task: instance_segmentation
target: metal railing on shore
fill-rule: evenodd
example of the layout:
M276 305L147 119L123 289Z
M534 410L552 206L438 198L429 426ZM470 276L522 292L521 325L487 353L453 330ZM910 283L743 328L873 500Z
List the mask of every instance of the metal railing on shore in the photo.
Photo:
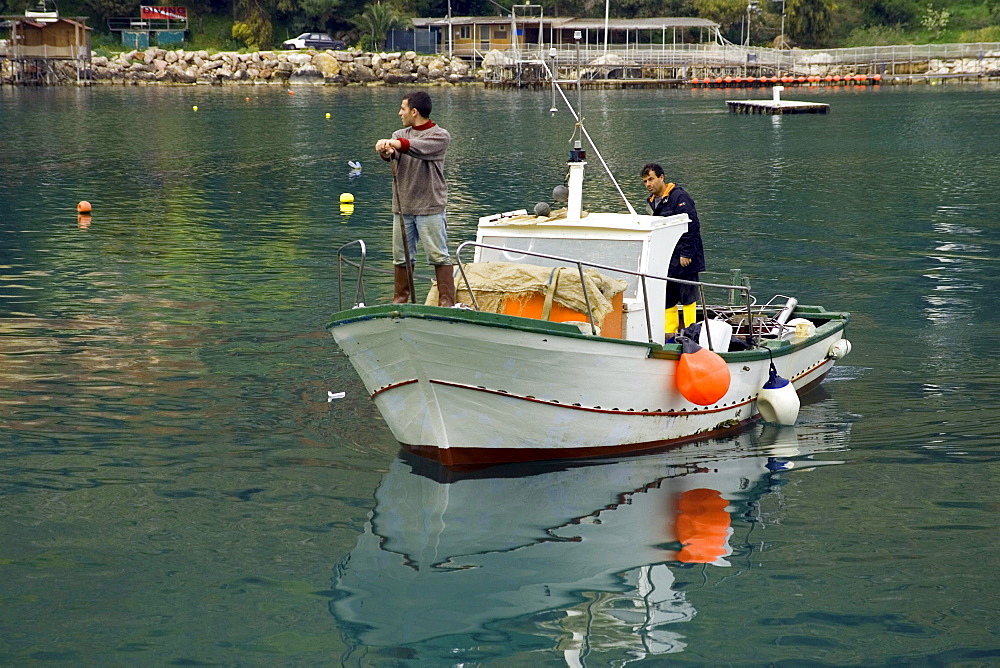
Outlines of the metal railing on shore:
M578 71L582 79L681 79L721 75L775 75L878 74L885 77L922 75L927 76L1000 76L1000 42L970 43L880 46L828 49L778 49L730 44L640 44L616 45L608 49L596 44L562 45L505 52L491 64L488 56L484 62L487 72L484 78L487 83L530 82L539 77L542 63L556 70L561 78L576 78ZM942 71L941 63L962 63L959 71Z

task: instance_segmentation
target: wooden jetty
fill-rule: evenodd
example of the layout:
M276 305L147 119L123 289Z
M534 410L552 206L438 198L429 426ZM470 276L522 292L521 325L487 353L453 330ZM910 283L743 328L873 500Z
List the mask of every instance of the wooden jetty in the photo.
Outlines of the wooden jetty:
M829 113L830 105L822 103L817 103L797 101L784 101L779 98L784 86L776 86L772 89L773 93L773 100L727 100L726 103L730 111L734 113L751 114L770 114L774 115L811 113L816 114L824 114Z

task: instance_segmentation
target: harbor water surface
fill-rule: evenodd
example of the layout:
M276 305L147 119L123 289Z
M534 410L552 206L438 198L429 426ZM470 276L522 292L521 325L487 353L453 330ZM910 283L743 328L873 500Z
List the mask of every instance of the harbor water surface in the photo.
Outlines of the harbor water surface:
M403 454L324 326L338 304L338 247L364 237L370 268L388 269L391 175L372 147L395 128L402 89L307 87L113 87L0 90L0 665L600 666L643 665L996 665L1000 660L997 583L1000 506L1000 299L1000 88L952 86L785 91L784 97L831 104L830 115L731 116L725 99L769 97L769 92L693 90L583 92L586 126L633 204L643 204L639 167L656 160L696 198L711 272L741 268L762 300L777 294L851 313L852 352L805 402L794 428L753 427L737 437L637 457L586 463L499 467L457 476ZM565 108L550 116L551 92L469 88L432 89L435 120L451 131L449 224L453 243L474 237L477 217L545 202L563 178L574 123ZM625 211L594 150L590 151L584 208ZM365 283L367 303L388 301L392 278L372 272ZM92 202L91 218L76 216L80 200ZM341 208L340 193L354 194L354 208Z

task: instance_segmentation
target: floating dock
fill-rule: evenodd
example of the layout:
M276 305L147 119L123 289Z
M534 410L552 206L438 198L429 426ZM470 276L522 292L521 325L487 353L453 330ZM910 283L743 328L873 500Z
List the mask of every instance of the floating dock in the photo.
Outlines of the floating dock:
M819 114L829 113L830 105L822 103L817 103L797 101L782 101L779 96L784 86L774 86L773 91L773 100L727 100L726 103L730 111L734 113L751 114L774 114L778 115L789 114L802 114L806 113Z

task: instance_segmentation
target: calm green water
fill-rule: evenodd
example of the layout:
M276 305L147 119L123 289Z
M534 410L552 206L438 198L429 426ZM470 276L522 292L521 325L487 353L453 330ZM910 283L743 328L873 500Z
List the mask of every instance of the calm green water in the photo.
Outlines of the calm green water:
M1000 89L951 86L787 92L786 98L829 102L830 116L750 117L728 115L724 99L768 93L708 91L586 92L588 128L636 204L644 194L635 173L644 162L658 160L698 201L710 269L741 267L764 297L777 292L852 313L853 353L804 404L797 427L776 433L756 428L735 439L650 456L583 466L502 468L458 480L401 454L324 325L337 304L336 248L364 236L374 266L387 265L389 175L370 147L397 126L398 89L209 88L0 89L0 665L281 665L480 666L639 665L994 665L1000 661L996 579L1000 493L997 332L1000 327ZM548 91L510 93L470 89L434 90L436 120L454 133L450 164L452 240L470 238L479 215L535 205L561 178L571 130L565 110L552 119ZM711 526L724 537L712 559L685 560L676 553L685 492L712 489L729 503ZM592 153L587 204L620 207ZM372 276L368 303L388 299L389 280ZM85 198L95 206L90 226L78 224L74 205ZM341 192L357 197L352 215L339 211ZM348 159L365 164L361 178L349 178ZM347 398L328 403L327 391L345 391Z

